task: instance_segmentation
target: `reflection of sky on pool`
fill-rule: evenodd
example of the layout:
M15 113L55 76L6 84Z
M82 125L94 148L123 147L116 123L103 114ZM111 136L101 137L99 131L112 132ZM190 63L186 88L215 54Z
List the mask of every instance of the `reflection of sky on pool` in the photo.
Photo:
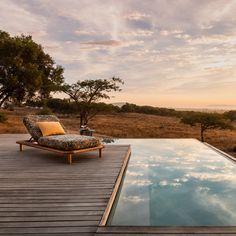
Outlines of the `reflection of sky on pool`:
M108 223L109 225L172 226L236 226L236 164L222 156L210 148L196 140L192 139L125 139L116 141L117 144L131 144L131 156L122 187L119 198L112 210Z

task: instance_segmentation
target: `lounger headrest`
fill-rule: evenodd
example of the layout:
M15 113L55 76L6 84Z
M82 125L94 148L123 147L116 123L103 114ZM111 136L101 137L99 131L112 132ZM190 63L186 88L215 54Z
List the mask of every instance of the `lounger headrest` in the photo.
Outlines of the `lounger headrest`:
M56 121L60 122L60 121L56 116L52 115L29 115L23 118L23 122L28 131L35 141L38 141L39 138L43 136L41 131L37 125L36 123L38 122L45 121Z

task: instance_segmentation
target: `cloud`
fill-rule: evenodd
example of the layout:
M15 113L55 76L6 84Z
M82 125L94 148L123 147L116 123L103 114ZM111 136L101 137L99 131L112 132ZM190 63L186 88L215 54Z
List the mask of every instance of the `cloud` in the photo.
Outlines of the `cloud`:
M75 34L79 36L85 35L89 35L89 36L97 34L98 33L94 30L77 30L76 29Z
M94 46L99 46L112 47L116 47L122 45L122 42L121 41L113 40L106 40L108 41L104 41L90 42L82 42L81 45Z
M168 1L162 0L152 1L148 4L144 1L125 1L93 0L91 4L84 0L70 0L66 1L60 0L56 2L48 0L29 1L25 0L1 0L0 5L1 12L0 17L1 29L14 35L25 34L31 34L34 40L42 45L57 63L65 67L66 82L74 82L78 79L101 78L106 78L116 75L125 80L124 90L111 99L111 103L117 100L149 105L174 107L205 106L209 104L224 104L235 105L236 95L233 89L236 85L236 37L235 33L236 17L236 1L232 0L224 1L218 0L200 1L188 0Z
M196 38L190 38L190 36L186 37L185 38L189 44L194 45L212 45L225 44L229 44L236 45L236 34L231 34L233 35L217 35L203 36Z
M128 37L126 36L131 37L149 37L153 35L154 33L153 31L149 30L139 30L141 29L134 31L129 31L121 32L120 35L123 36Z
M31 12L30 11L19 6L18 4L11 1L1 1L0 3L0 7L1 11L0 18L1 30L4 30L11 33L12 34L31 34L35 37L38 38L38 36L43 36L47 34L46 26L47 24L47 19L46 19L42 16L36 16Z
M137 11L134 11L129 13L125 15L124 14L124 18L130 20L136 20L134 21L141 20L146 18L150 18L150 14L149 16L148 14Z
M178 38L179 36L180 35L184 32L181 30L176 30L178 29L174 30L161 30L160 33L161 37L162 36L177 35Z

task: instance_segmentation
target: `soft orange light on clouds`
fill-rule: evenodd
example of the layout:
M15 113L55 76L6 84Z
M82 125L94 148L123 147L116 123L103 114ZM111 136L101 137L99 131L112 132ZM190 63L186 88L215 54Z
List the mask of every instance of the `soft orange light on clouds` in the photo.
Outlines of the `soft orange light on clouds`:
M200 107L217 106L227 107L236 106L236 0L180 0L176 1L168 0L145 1L139 0L122 1L98 0L87 1L83 0L54 1L48 0L27 1L23 0L0 0L0 21L1 29L13 34L31 34L34 40L43 45L45 50L60 64L65 68L65 74L66 82L71 83L84 79L97 78L108 78L117 75L125 81L122 92L116 95L110 102L126 102L166 107Z

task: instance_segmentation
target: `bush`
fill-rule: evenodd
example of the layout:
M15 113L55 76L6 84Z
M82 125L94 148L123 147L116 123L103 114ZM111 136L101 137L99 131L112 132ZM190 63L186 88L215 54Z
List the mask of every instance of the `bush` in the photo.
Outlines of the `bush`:
M231 121L235 121L236 119L236 110L232 110L230 111L226 112L225 111L224 116Z
M173 109L157 107L147 106L139 106L135 104L131 104L127 103L121 107L120 111L123 112L130 112L148 114L162 116L174 116L178 117L178 116L182 115L182 113L177 111Z
M52 110L51 109L47 107L43 107L43 109L38 112L37 115L51 115L52 114Z
M52 98L47 101L47 106L54 112L62 113L63 114L72 114L77 112L77 107L75 103L74 102L70 102L68 99L64 99Z
M0 113L0 123L3 123L7 121L7 119L6 115Z

